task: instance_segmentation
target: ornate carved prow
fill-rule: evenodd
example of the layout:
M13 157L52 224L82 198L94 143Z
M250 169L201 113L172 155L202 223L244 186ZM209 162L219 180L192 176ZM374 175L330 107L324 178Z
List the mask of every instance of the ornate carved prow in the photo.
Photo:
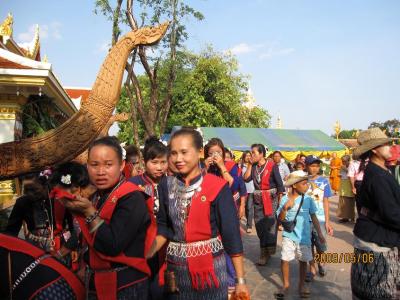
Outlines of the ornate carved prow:
M124 113L119 113L111 116L107 123L100 134L99 133L99 137L107 136L110 129L113 124L113 123L127 121L130 117L130 113L122 112ZM88 157L88 150L85 150L85 151L75 158L73 160L82 164L86 164Z
M164 35L168 26L168 22L152 28L147 27L128 33L113 46L102 65L87 101L83 102L80 110L61 126L37 137L15 142L0 144L0 180L11 178L26 173L40 170L44 167L72 160L85 150L88 146L102 131L108 122L119 99L123 75L127 59L131 51L139 45L151 45L157 43Z

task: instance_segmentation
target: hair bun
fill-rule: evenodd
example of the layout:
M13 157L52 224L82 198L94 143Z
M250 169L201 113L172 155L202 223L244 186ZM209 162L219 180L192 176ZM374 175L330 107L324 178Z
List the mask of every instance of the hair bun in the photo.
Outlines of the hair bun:
M145 140L145 146L148 146L159 142L159 139L155 136L151 136Z

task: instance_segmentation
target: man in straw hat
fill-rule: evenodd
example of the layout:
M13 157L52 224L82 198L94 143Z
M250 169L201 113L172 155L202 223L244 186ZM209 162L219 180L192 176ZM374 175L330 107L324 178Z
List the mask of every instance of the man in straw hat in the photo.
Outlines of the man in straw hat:
M299 271L299 292L301 297L309 297L310 293L309 288L305 284L306 271L308 262L312 260L311 241L311 226L309 221L310 216L322 243L326 243L320 227L319 222L316 216L317 207L311 197L305 195L308 189L308 175L303 171L294 171L288 177L285 186L289 188L288 194L282 198L277 212L278 219L282 222L289 221L296 221L293 231L289 232L291 230L284 226L281 257L281 265L283 285L283 289L275 295L278 299L284 299L288 292L289 288L289 262L297 257L300 266Z
M360 190L359 197L360 212L354 228L354 254L351 271L351 283L353 299L398 299L398 293L397 288L400 284L400 267L398 249L400 245L400 187L385 165L386 161L391 157L389 145L391 141L379 128L371 128L361 132L358 138L359 145L353 152L354 159L360 158L362 162L368 160Z

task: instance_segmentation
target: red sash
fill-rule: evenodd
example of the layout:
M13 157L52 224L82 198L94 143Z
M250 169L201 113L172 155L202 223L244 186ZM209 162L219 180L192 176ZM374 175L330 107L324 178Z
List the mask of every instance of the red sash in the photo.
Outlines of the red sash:
M57 199L59 199L64 197L69 198L73 197L74 196L70 194L61 189L56 187L51 191L49 195L51 199L54 199L53 203L54 205L54 216L55 220L54 237L54 241L55 243L54 248L57 252L61 247L61 236L63 229L63 225L65 214L65 208L63 204Z
M131 257L126 256L123 252L116 256L112 257L104 255L96 251L94 248L95 233L91 234L83 216L76 216L80 226L84 237L89 246L90 262L90 267L95 270L98 269L111 269L111 263L113 262L123 264L129 266L149 275L150 275L150 270L145 258ZM95 272L94 278L97 296L99 300L113 300L117 299L117 272ZM107 199L100 212L99 216L104 220L106 224L109 224L115 208L120 198L134 191L142 191L136 185L130 182L125 182L119 186ZM146 235L145 247L149 244ZM144 254L145 257L146 252Z
M132 172L134 168L133 164L130 162L126 162L123 170L123 173L126 179L128 179L132 177Z
M155 200L154 198L155 192L155 188L153 183L145 174L139 175L145 183L145 185L151 187L152 195L147 199L146 203L150 217L151 223L147 230L146 237L146 241L148 241L148 245L145 245L145 254L149 251L156 237L157 233L157 223L156 218L154 214L154 204ZM158 260L160 268L159 269L159 285L162 286L164 285L164 275L166 268L166 244L158 252ZM143 190L141 191L145 191L145 188L140 185L138 186Z
M48 267L60 274L62 278L66 280L68 284L72 289L75 295L78 300L85 300L85 289L80 280L69 270L63 265L55 259L51 257L49 257L42 260L40 264ZM11 251L22 253L31 256L35 259L45 254L45 253L42 249L38 248L23 240L10 236L4 234L0 234L0 246L5 248Z
M201 191L196 194L192 199L190 210L185 226L186 232L186 241L189 242L208 240L212 237L210 218L210 206L226 183L225 180L211 174L205 174L201 187ZM213 258L211 251L208 254L187 258L189 271L194 289L204 289L206 282L211 288L211 280L213 280L215 286L218 287L219 283L214 271Z
M265 168L262 175L261 180L260 187L262 191L261 193L262 195L263 207L265 216L269 216L273 215L272 202L271 196L269 191L270 187L270 176L272 172L273 168L275 164L272 160L268 159L267 159Z
M231 171L236 164L234 161L226 161L224 162L225 166L226 167L228 172L232 172Z

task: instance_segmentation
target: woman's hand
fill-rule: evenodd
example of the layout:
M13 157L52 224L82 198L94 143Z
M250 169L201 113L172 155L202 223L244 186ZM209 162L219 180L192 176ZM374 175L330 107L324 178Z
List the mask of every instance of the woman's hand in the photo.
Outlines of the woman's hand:
M205 161L204 161L206 169L208 170L209 168L213 163L213 158L211 157L207 157L209 158L205 159Z
M249 296L249 292L247 286L248 285L242 284L236 284L235 288L235 292L237 296L241 293L243 293L247 296Z
M79 255L78 257L78 252L76 251L72 251L71 253L71 257L72 263L76 263L78 261Z
M223 168L224 168L225 164L222 156L221 155L217 155L213 157L213 163L217 165L220 170Z
M60 200L66 208L74 212L79 213L85 216L89 216L93 214L96 210L93 205L91 201L88 199L77 194L74 200L66 199L65 198L61 199Z

